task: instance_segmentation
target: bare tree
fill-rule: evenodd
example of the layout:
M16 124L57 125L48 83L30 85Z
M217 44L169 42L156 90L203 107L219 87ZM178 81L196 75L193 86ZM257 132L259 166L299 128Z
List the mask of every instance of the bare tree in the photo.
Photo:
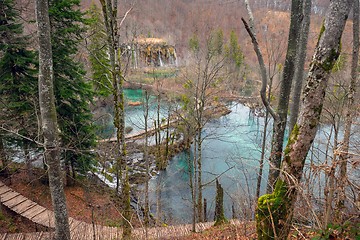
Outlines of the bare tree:
M66 202L62 180L62 173L60 165L59 150L59 137L54 93L53 82L53 72L52 51L50 29L50 24L48 12L48 1L44 0L36 0L36 16L38 28L39 50L39 102L41 117L41 122L44 140L44 154L45 160L48 165L49 184L55 217L55 240L70 240L70 234Z
M310 25L311 10L312 2L311 0L306 0L301 4L303 4L302 11L302 20L298 46L294 78L294 88L293 92L292 103L290 112L289 129L291 131L295 124L297 120L300 106L300 99L303 82L304 76L304 66L306 58L308 37Z
M123 213L123 239L129 239L131 236L130 211L131 213L130 198L130 189L128 179L127 167L125 162L126 156L125 127L125 115L124 104L125 106L123 88L124 78L121 67L120 31L120 26L128 14L131 10L131 8L127 11L121 21L118 22L118 0L100 0L103 14L106 31L110 61L110 68L112 84L112 89L114 108L114 125L116 129L116 135L117 139L116 144L116 154L115 152L116 160L116 174L117 178L116 191L117 195L119 192L120 180L121 178L122 192L121 196L123 201L122 205Z
M299 120L292 130L290 138L284 153L284 160L282 166L282 170L273 192L260 197L258 201L257 218L257 225L258 239L286 239L289 233L298 191L297 187L300 183L307 154L315 137L316 134L325 95L325 90L330 72L340 53L340 40L353 0L335 0L330 3L329 11L326 16L325 21L320 33L319 40L310 68L306 86L304 90L303 106L301 111Z
M277 109L277 113L278 117L274 119L273 128L273 132L271 153L269 161L270 162L270 166L268 178L268 186L267 191L271 192L280 172L279 170L281 164L282 154L287 118L289 101L293 77L295 70L295 63L298 46L297 42L299 37L300 27L300 21L302 13L302 1L298 0L292 0L291 7L291 17L289 34L288 39L288 44L284 67L283 74L283 78L280 84L280 89Z
M340 162L339 185L338 201L337 202L338 219L340 220L342 217L340 213L344 207L345 199L345 187L347 184L347 166L349 155L349 147L351 131L351 128L354 116L355 104L354 97L356 92L356 88L358 79L358 72L359 50L360 45L359 38L359 0L354 0L353 11L353 48L351 70L351 77L349 89L347 97L347 106L345 120L345 124L344 135L339 158Z

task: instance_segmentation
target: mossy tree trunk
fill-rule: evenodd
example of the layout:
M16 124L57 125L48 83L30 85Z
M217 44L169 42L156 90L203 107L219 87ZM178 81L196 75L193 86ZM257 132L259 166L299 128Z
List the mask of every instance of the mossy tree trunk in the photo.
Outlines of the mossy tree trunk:
M340 40L353 0L333 0L330 4L328 12L326 16L324 26L320 34L319 41L312 60L305 88L300 117L293 129L288 143L284 153L284 159L281 173L274 190L271 194L267 194L259 198L256 215L258 239L287 239L290 229L295 204L307 154L315 137L325 95L325 91L331 70L339 55L340 51Z
M6 152L4 146L4 144L2 136L0 134L0 163L1 161L0 169L0 174L4 175L6 178L8 174L8 163L9 163Z
M117 136L115 155L116 159L115 164L117 180L116 187L116 192L118 195L120 184L122 185L121 193L123 216L123 239L130 239L131 235L131 231L130 216L131 212L130 199L130 188L129 179L127 171L126 160L125 126L124 97L123 87L124 77L121 68L121 52L119 40L120 34L120 27L118 21L118 4L117 0L99 0L101 4L106 31L110 62L110 69L112 80L112 88L114 107L114 125L116 129L116 138ZM120 21L123 21L131 9L126 12L124 18Z
M39 102L41 117L41 123L44 140L44 157L48 167L49 184L55 218L55 240L70 240L70 233L65 195L63 187L62 176L62 171L60 166L59 145L60 147L56 108L55 105L54 86L53 79L54 79L52 50L51 42L50 25L48 5L48 1L44 0L36 0L36 17L38 28L39 52L39 78L38 82L39 92Z
M222 187L217 178L216 181L216 194L215 211L214 218L215 222L215 226L217 226L228 222L228 221L225 216L224 211L224 206L223 202L224 192Z

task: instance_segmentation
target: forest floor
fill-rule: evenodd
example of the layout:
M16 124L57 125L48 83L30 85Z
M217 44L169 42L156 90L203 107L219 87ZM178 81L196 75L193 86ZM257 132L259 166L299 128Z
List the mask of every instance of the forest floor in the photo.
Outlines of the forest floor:
M65 188L69 216L81 221L91 223L93 219L95 223L108 226L119 227L121 222L121 214L114 199L114 192L94 179L90 178L84 178L77 180L74 186ZM11 177L5 178L0 175L0 180L23 195L45 207L52 210L52 206L50 194L48 186L42 182L44 176L44 172L38 170L34 170L30 177L25 170L18 164ZM224 239L239 240L256 239L256 233L255 222L244 221L239 224L227 224L210 228L200 233L193 233L187 236L183 236L167 238L162 238L163 240L167 239L176 240L211 240ZM26 232L47 231L46 227L41 227L0 205L0 233L15 233ZM318 233L308 228L302 228L298 229L294 228L289 239L313 239ZM133 222L133 226L136 228L141 226L138 219L134 213ZM350 238L342 238L338 235L334 233L330 239L352 239Z
M119 210L114 201L114 192L105 187L99 186L97 182L87 178L83 178L75 183L74 186L66 187L65 191L69 216L81 221L89 223L93 220L98 224L110 226L120 226L121 215ZM41 171L34 170L30 180L28 175L24 169L19 168L8 178L1 177L0 180L21 194L39 204L51 210L52 210L52 206L50 192L47 184L41 183L45 173ZM9 232L31 232L43 230L28 220L19 216L5 207L1 207L0 216L0 233Z

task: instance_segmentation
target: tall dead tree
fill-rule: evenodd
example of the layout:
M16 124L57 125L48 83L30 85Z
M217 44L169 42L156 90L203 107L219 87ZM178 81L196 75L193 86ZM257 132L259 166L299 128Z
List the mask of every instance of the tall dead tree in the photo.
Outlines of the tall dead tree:
M349 149L351 132L351 128L354 116L355 109L356 111L354 97L355 96L358 78L358 73L359 49L360 45L359 36L359 0L354 0L353 11L353 50L352 55L351 74L351 78L347 98L347 106L345 120L345 124L343 140L339 158L340 162L339 184L339 188L337 204L337 209L338 213L336 218L341 221L342 217L341 211L342 211L345 205L345 190L347 183L347 167L349 155Z
M70 234L66 202L62 180L62 173L60 165L59 150L59 137L57 119L57 115L55 105L54 89L53 84L53 69L50 24L48 12L48 1L44 0L36 0L36 16L38 29L39 51L39 80L38 84L39 90L39 102L41 117L41 123L44 140L44 157L48 167L49 184L55 217L55 240L70 240Z
M330 2L329 9L319 36L319 41L312 60L306 84L303 93L302 109L299 115L300 116L291 133L290 138L284 153L284 159L281 173L276 183L275 188L271 194L267 194L259 198L256 216L258 239L286 239L289 233L299 186L302 177L305 160L316 134L322 110L324 98L329 76L334 65L340 53L340 49L341 45L340 41L348 15L354 0L334 0Z
M122 184L122 192L121 196L122 200L123 220L123 239L129 239L131 235L130 212L131 212L130 199L130 191L126 163L125 121L124 96L123 88L124 78L121 68L121 59L120 36L120 27L131 9L127 11L121 21L118 22L118 0L99 0L101 4L106 32L109 52L110 68L112 84L112 89L114 109L114 125L116 129L116 135L117 139L116 144L116 150L115 154L116 158L115 164L117 180L116 188L116 192L118 195L120 184Z
M258 199L260 195L260 191L262 179L264 163L265 155L265 150L267 131L269 114L275 119L279 118L273 109L270 104L271 91L272 83L272 78L268 85L268 76L266 68L262 54L257 40L255 27L254 20L251 8L249 4L248 0L244 0L246 7L248 12L250 25L242 18L242 21L250 37L251 37L254 50L257 56L260 69L261 79L262 84L260 92L261 99L266 110L264 128L262 142L262 147L260 160L259 165L259 170L257 180L256 199ZM269 88L267 93L267 87Z

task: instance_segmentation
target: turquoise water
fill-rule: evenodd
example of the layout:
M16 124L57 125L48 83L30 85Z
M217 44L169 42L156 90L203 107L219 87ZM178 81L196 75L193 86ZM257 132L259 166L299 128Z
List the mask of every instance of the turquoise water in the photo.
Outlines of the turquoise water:
M226 216L230 218L232 215L232 205L234 205L236 212L240 215L243 208L251 209L254 202L251 196L255 195L256 187L257 173L259 164L260 154L259 142L261 142L261 136L259 133L259 127L263 124L263 120L252 117L248 108L240 104L236 104L229 107L233 111L228 115L214 120L207 124L204 130L203 154L202 158L203 170L203 183L211 182L204 187L203 195L207 200L208 208L207 210L210 221L212 219L215 206L215 182L212 181L219 176L219 180L224 189L224 203ZM161 198L163 219L167 222L176 223L191 222L191 195L189 185L189 168L185 153L180 153L171 160L167 169L163 171L155 178L150 182L151 196L153 203L153 209L155 209L156 197L155 190L158 183L161 187Z
M212 220L215 207L215 184L214 180L217 176L224 189L224 203L225 213L228 218L232 218L232 206L234 206L236 217L252 219L256 201L254 200L261 149L262 134L264 119L253 116L248 108L240 104L229 105L231 113L218 119L214 119L205 126L203 133L204 139L202 152L203 184L207 183L203 191L203 197L207 199L207 210L208 220ZM188 165L186 154L181 152L171 160L166 170L161 172L150 181L150 189L151 211L166 223L187 223L191 222L192 211L191 194L189 186L189 171L193 167ZM323 164L325 160L326 145L331 131L330 126L320 124L317 136L314 141L312 150L309 154L306 162L304 175L310 180L305 187L304 191L315 196L323 196L324 173L317 174L311 172L310 164ZM127 108L127 123L141 128L141 121L134 121L143 117L143 106ZM127 91L130 101L141 101L142 95L142 90ZM359 179L360 170L349 166L349 179ZM158 193L157 188L161 190L160 198L161 208L160 214L156 214ZM150 114L154 120L156 111L153 98L153 103ZM266 160L263 179L267 180L268 165ZM330 147L328 156L330 159L333 151ZM264 193L265 185L263 180L262 193ZM166 111L162 110L162 116L166 116ZM271 149L269 142L266 149ZM353 138L360 135L354 134ZM330 136L331 142L334 138ZM270 131L272 124L269 124ZM191 148L191 155L194 153Z
M144 104L137 106L128 106L128 102L138 102L145 103L145 92L141 89L124 89L125 101L125 126L133 129L131 133L134 133L139 131L144 130L144 115L145 109ZM116 134L113 123L113 108L109 106L105 108L107 113L108 112L110 117L107 119L106 123L100 122L99 125L100 125L98 133L102 138L107 138L115 136ZM157 108L156 99L154 96L150 96L149 101L148 126L150 128L154 126L154 122L157 118ZM163 118L167 116L167 111L163 107L160 111L160 118Z
M243 208L252 209L251 205L255 201L251 198L255 195L256 187L256 182L260 156L260 145L262 137L259 130L262 130L263 118L256 118L249 112L249 108L239 104L233 104L229 106L231 113L218 119L215 119L206 124L203 133L204 140L203 143L202 161L203 167L203 183L209 183L204 187L203 196L207 199L209 220L213 218L215 195L215 184L214 180L217 176L224 189L224 203L226 216L230 218L232 214L232 204L240 215ZM150 197L152 205L151 209L156 215L156 188L160 186L161 192L162 218L165 222L172 223L182 223L191 221L191 197L189 185L189 166L185 153L180 153L171 160L166 170L159 173L159 175L152 179L150 183ZM134 131L143 129L144 123L143 116L144 106L126 107L126 125L134 127ZM143 90L126 90L125 92L127 101L144 101ZM150 117L149 122L150 126L156 118L156 106L155 99L151 97ZM161 115L166 117L166 111L162 108ZM191 148L191 155L194 153Z

